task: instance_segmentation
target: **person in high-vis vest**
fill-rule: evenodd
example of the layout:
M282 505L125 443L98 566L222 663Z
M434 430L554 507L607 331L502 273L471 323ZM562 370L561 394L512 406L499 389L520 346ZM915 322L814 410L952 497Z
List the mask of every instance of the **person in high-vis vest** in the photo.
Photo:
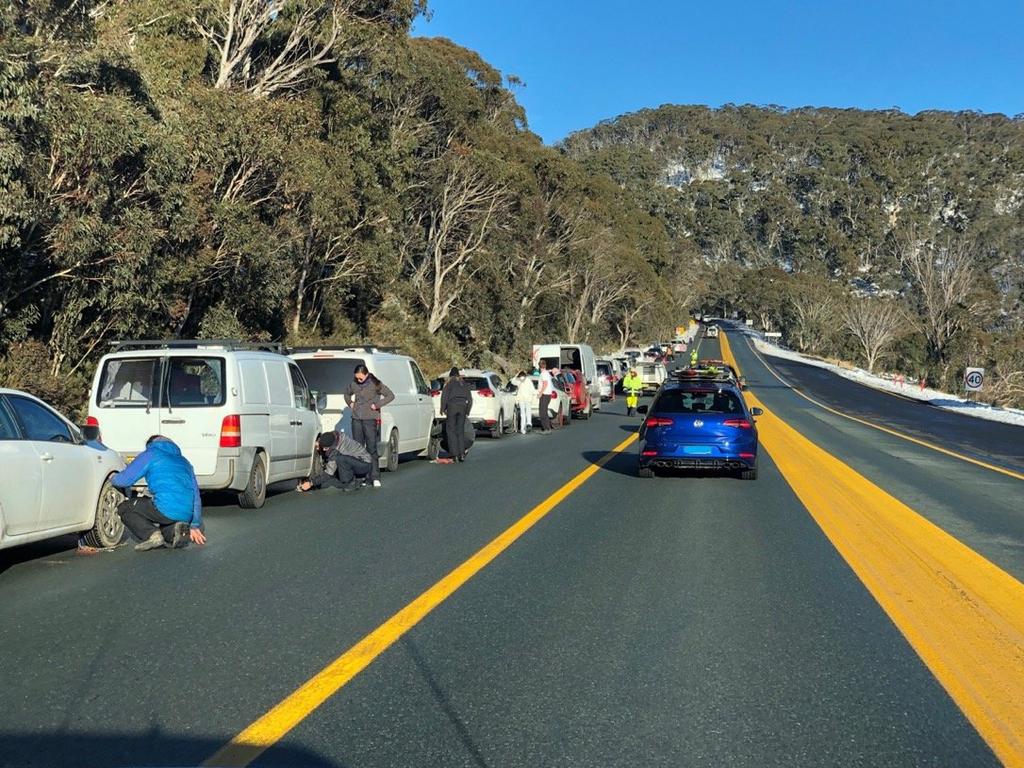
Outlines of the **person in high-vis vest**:
M643 385L642 380L637 373L636 369L631 369L623 381L623 390L626 395L627 415L632 416L636 411L639 400L639 396L643 389Z

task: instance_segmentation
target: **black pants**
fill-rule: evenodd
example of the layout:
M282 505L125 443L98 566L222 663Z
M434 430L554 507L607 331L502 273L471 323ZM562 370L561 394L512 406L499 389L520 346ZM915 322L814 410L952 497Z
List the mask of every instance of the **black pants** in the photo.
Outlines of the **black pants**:
M539 405L539 419L542 430L546 432L551 430L551 426L549 410L551 399L551 395L541 395Z
M321 488L339 487L350 486L356 477L367 477L370 472L370 464L354 457L338 455L335 457L336 475L330 475L324 472L317 476L312 483L314 487Z
M371 420L352 418L352 438L364 446L371 457L369 475L371 481L379 478L378 427L376 419Z
M139 497L122 502L118 507L117 512L124 524L135 538L141 541L147 540L154 531L159 529L166 543L170 544L173 539L173 526L177 521L170 519L159 512L151 499L147 497Z
M466 423L469 408L468 404L457 403L449 406L446 415L446 431L449 453L452 458L463 456L467 450L465 437Z

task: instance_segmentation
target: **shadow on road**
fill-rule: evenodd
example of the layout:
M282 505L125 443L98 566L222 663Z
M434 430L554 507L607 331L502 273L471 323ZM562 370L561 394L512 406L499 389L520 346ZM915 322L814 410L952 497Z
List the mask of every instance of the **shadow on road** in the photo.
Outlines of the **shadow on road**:
M619 452L601 466L602 470L636 478L637 476L637 458L635 452ZM600 460L607 456L608 451L586 451L582 453L583 458L592 464L598 464Z
M77 535L70 534L27 544L17 546L0 551L0 576L11 567L77 549Z
M148 766L197 766L219 749L225 741L173 735L154 728L150 732L129 734L65 732L21 734L0 732L0 768L11 766L39 766L43 768L73 766L84 768L122 768ZM343 764L299 747L281 745L269 749L257 759L259 766L277 766L293 768L346 768Z

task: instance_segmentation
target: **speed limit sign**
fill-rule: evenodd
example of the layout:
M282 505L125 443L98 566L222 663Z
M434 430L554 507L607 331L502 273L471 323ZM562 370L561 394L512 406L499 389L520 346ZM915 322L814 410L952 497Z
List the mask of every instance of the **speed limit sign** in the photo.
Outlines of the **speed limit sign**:
M985 368L966 368L964 380L966 392L977 392L982 390Z

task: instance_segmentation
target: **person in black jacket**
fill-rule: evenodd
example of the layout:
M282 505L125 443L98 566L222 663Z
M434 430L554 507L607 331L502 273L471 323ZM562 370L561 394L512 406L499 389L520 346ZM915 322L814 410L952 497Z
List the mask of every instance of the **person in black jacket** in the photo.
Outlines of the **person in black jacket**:
M459 462L463 462L466 456L465 433L466 420L471 409L472 403L472 390L463 379L458 368L454 367L450 370L449 378L441 392L441 413L446 416L446 430L449 452L452 458Z

